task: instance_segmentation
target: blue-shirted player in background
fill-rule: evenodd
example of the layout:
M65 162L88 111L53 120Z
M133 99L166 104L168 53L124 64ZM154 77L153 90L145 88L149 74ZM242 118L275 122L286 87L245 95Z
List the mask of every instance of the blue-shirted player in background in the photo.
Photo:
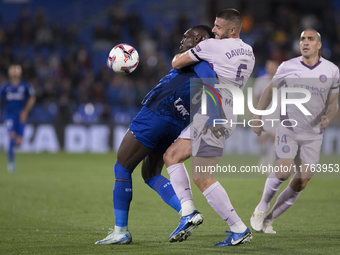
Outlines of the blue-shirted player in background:
M162 78L154 89L150 91L143 101L144 106L131 123L128 130L123 139L117 154L117 161L114 167L115 181L113 193L113 201L115 217L115 228L111 231L107 237L95 244L127 244L131 242L132 238L128 228L128 218L129 208L132 198L132 180L131 175L136 166L143 160L142 169L142 175L146 183L159 194L164 201L178 212L182 209L177 197L169 180L160 174L164 163L163 159L163 155L167 148L171 145L181 132L190 123L190 94L200 97L200 89L202 86L202 81L199 82L197 78L216 78L216 73L212 70L207 62L200 62L199 64L178 70L172 69L169 74ZM181 53L195 46L201 41L213 37L210 27L202 25L189 29L183 36L180 46ZM192 214L196 219L193 228L204 222L201 214L196 211ZM195 82L190 83L190 78L196 78Z
M8 171L13 173L16 169L14 159L14 147L22 144L22 140L24 128L28 115L30 111L34 105L35 101L35 92L33 88L29 86L28 82L21 81L22 69L20 65L11 65L8 70L8 75L9 81L4 84L3 85L0 91L0 98L1 102L4 107L3 112L2 110L4 123L8 131L9 136L8 157Z

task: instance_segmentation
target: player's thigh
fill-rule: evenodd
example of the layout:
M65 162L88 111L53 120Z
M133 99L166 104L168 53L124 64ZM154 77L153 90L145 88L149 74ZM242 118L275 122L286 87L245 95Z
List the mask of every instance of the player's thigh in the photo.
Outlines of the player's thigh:
M175 164L179 163L183 163L184 161L190 157L190 149L191 143L189 139L186 139L178 138L166 151L163 157L164 159L165 165L168 167Z
M306 168L312 168L316 167L319 161L322 143L322 136L317 136L319 137L312 137L307 141L303 142L300 147L300 155L301 161L303 161Z
M164 163L163 158L163 154L159 152L151 152L150 154L143 159L142 167L141 172L142 170L142 176L144 180L147 180L161 173Z
M296 168L294 160L298 154L299 146L297 142L294 138L292 133L288 130L277 130L276 137L274 145L274 148L277 160L276 161L276 174L277 178L282 179L287 179L293 173Z
M312 137L308 140L303 142L300 147L300 153L299 157L300 163L296 173L291 181L291 186L294 190L298 192L302 190L306 187L308 182L313 176L319 160L322 143L322 136L318 137Z
M138 164L150 153L150 150L137 140L130 130L128 130L125 135L121 143L117 153L117 160L118 162L122 167L131 171L133 171Z
M16 122L15 124L15 119L11 118L6 118L4 121L5 126L8 133L9 137L14 139L17 136L15 126Z

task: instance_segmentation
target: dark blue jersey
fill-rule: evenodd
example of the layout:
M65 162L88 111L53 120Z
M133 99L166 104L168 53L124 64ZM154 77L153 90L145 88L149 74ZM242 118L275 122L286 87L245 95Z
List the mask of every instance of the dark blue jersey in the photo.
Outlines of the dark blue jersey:
M15 86L8 82L3 85L3 86L0 91L0 97L2 104L3 106L4 104L4 109L3 113L5 116L14 116L19 115L21 111L25 108L27 101L30 97L35 95L35 92L33 88L29 86L29 84L25 82L20 82L19 85Z
M187 67L179 70L173 69L164 77L160 80L156 87L147 94L142 103L143 105L147 107L160 118L170 122L184 129L190 122L190 111L195 112L190 107L191 99L199 93L201 93L200 88L204 87L202 79L207 78L214 78L208 81L214 81L216 77L216 73L211 68L207 62L203 61L192 67ZM197 111L200 106L200 102L198 100Z

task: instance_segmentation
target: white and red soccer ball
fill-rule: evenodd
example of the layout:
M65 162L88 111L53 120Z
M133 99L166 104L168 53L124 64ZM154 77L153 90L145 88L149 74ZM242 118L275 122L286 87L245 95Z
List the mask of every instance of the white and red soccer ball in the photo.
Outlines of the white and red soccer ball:
M110 51L109 56L107 62L108 67L112 69L114 72L119 73L130 73L134 71L138 65L139 61L139 55L136 49L133 47L127 44L118 44Z

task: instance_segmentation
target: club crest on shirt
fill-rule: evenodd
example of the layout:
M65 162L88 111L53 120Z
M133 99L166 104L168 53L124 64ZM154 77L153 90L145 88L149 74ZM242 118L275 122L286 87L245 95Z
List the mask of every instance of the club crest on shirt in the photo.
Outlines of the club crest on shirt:
M289 153L290 151L290 147L287 145L286 145L282 147L282 151L285 153Z
M196 51L199 52L202 50L199 46L198 44L195 48Z
M319 76L319 80L323 83L325 83L327 81L327 77L326 76L322 74L322 75Z

